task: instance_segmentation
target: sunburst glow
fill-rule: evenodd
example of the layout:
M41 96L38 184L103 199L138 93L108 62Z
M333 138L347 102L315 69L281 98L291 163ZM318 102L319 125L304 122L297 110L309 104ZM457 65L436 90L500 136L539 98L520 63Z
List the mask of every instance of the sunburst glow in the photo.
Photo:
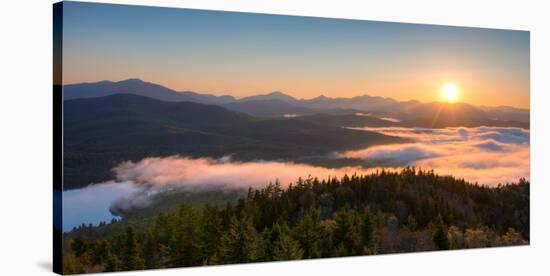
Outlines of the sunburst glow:
M445 83L441 88L441 95L443 100L447 102L455 102L458 100L459 92L457 87L456 84L452 83Z

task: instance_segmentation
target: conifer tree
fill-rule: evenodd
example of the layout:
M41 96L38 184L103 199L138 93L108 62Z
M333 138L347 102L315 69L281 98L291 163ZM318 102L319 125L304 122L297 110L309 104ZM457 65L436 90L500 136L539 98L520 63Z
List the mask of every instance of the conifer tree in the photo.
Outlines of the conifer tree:
M253 226L250 217L243 213L239 218L234 216L231 220L229 227L224 233L221 238L220 247L220 257L222 262L227 263L245 263L260 260L263 256L264 251L262 239L260 237Z
M272 259L277 261L284 260L293 260L302 259L303 251L300 247L299 243L290 235L290 231L286 223L280 224L276 223L273 228L272 232L275 237L272 247L271 254Z
M199 235L200 233L200 214L193 204L183 204L177 212L176 223L172 239L172 248L170 264L176 266L185 266L198 265L202 264L200 249Z
M344 248L347 255L355 255L361 253L363 247L361 235L361 222L359 217L356 211L352 210L348 205L343 208L335 213L336 228L334 235L334 240L335 244L342 244Z
M88 245L82 239L78 238L77 238L73 240L71 244L71 248L77 258L81 256L86 252Z
M115 255L109 252L107 255L106 259L105 268L105 272L112 272L121 271L122 269L122 264L119 258Z
M363 243L366 248L371 249L374 243L374 224L373 217L370 212L370 211L367 206L365 210L363 217L362 232Z
M145 263L145 267L149 269L155 268L159 266L158 251L158 244L153 235L151 231L148 231L146 237L143 251L143 255Z
M449 240L447 234L447 230L442 218L440 214L438 216L435 223L435 228L433 236L433 240L439 250L445 250L449 249Z
M319 212L317 208L313 207L308 209L302 218L301 218L293 229L294 236L299 243L304 252L303 257L308 259L320 257L321 253L319 243L319 239L321 235L321 229L319 225Z
M212 264L216 263L218 252L218 247L220 242L220 238L222 233L222 219L220 216L218 208L214 205L206 204L203 209L201 222L199 236L199 247L201 255L202 262L208 264Z
M126 231L125 238L125 242L122 261L124 270L134 270L143 269L144 264L142 259L140 258L139 253L138 247L137 240L134 228L132 226L128 226Z
M66 274L77 274L85 272L82 266L82 265L79 261L75 256L76 255L69 253L67 253L63 255L63 273Z

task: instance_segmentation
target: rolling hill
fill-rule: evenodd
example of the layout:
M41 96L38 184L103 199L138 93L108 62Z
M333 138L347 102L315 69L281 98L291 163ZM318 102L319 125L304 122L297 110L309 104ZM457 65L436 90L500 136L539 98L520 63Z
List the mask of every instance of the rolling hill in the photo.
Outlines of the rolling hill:
M262 117L283 117L286 115L297 115L310 114L314 113L314 111L302 106L296 105L280 99L265 99L261 100L254 100L242 101L234 102L222 105L228 109L245 113L255 116Z
M380 144L405 142L405 139L375 133L345 129L335 126L314 123L298 119L260 119L241 113L228 110L219 106L185 102L165 102L150 98L134 95L121 94L97 98L68 100L64 105L64 187L68 189L108 180L113 178L111 169L121 162L128 160L138 161L143 158L153 156L168 156L177 154L195 157L219 157L229 155L238 160L296 160L305 156L323 155L335 151L360 148Z

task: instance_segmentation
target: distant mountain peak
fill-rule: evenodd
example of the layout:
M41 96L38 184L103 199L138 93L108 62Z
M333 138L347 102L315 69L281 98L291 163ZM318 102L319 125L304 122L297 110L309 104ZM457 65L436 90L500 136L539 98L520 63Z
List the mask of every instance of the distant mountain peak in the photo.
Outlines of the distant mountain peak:
M372 96L368 94L364 94L359 96L357 96L353 98L360 99L368 99L366 100L372 99L376 100L387 101L398 102L398 101L392 98L388 97L376 96Z
M312 99L315 100L328 100L331 98L324 96L326 95L322 95L318 96Z
M280 91L274 91L268 94L265 95L270 96L275 96L279 98L284 98L295 99L295 98L291 96Z
M146 82L144 81L139 78L128 78L128 79L120 81L118 82Z
M193 92L179 92L155 83L144 81L138 78L130 78L128 79L115 82L109 81L103 81L92 83L77 83L64 86L64 100L83 98L95 98L118 94L130 94L148 97L162 101L177 102L182 102L186 101L207 104L223 104L229 102L234 101L234 98L225 96L221 97L205 94L201 94Z
M247 101L260 100L264 100L277 99L290 102L294 102L298 100L297 99L280 91L274 91L267 94L263 94L241 98L239 101Z

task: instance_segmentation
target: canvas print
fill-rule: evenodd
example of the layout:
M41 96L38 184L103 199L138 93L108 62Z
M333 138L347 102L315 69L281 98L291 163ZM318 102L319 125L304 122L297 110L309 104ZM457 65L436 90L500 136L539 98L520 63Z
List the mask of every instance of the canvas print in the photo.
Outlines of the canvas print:
M528 245L530 238L530 190L529 31L525 31L247 13L76 2L62 2L54 5L54 271L67 274L233 264L492 247Z

